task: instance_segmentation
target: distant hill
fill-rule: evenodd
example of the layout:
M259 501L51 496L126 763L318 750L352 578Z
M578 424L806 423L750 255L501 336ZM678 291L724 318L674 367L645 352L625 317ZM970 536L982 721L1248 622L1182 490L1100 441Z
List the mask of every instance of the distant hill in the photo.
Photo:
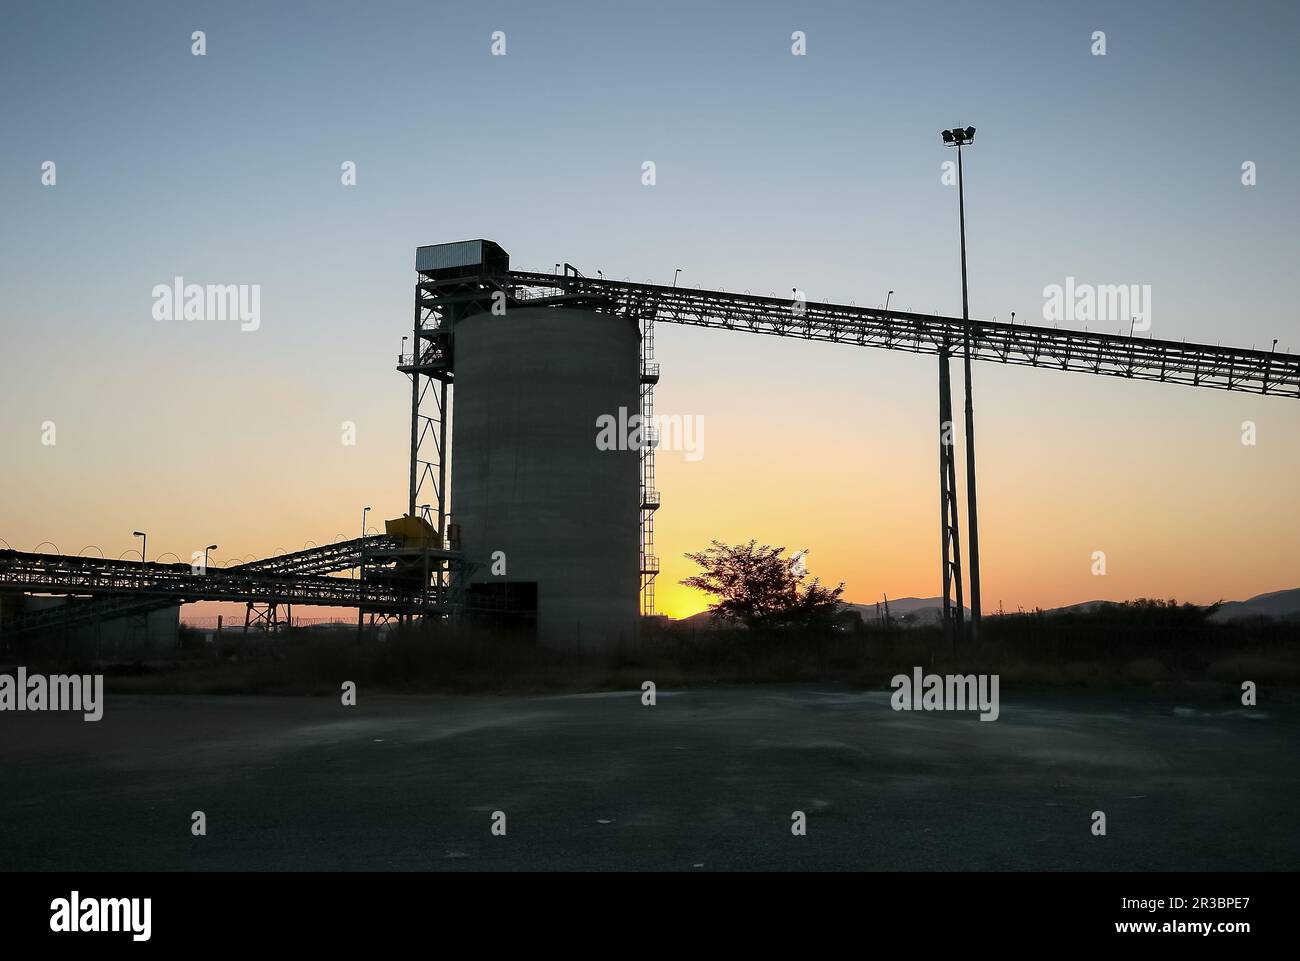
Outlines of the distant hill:
M1244 601L1225 602L1211 617L1212 622L1227 622L1255 617L1267 617L1277 619L1300 619L1300 588L1278 591L1259 595Z
M1256 617L1264 617L1284 620L1300 619L1300 589L1289 589L1259 595L1244 601L1224 602L1210 618L1211 622L1222 623ZM1091 613L1107 606L1116 606L1119 602L1104 600L1096 600L1054 609L1050 612L1068 612Z
M1222 623L1256 617L1300 620L1300 588L1262 594L1244 601L1224 602L1211 618L1213 622ZM943 598L907 598L889 599L890 618L896 623L906 626L922 626L941 623ZM1048 613L1062 612L1091 613L1104 607L1121 603L1108 600L1093 600L1044 611ZM712 619L708 610L681 619L678 623L701 629L718 629L727 625ZM877 604L847 603L865 621L872 624L877 618ZM879 609L883 617L883 603ZM986 617L994 612L985 611Z
M922 626L942 623L943 599L938 597L928 598L907 597L888 600L888 605L891 621L910 626ZM877 614L877 605L852 603L847 606L855 610L866 623L874 623L878 617L884 618L884 605L882 601Z
M711 611L707 610L676 620L675 624L692 627L698 630L719 629L728 626L720 619L713 619Z

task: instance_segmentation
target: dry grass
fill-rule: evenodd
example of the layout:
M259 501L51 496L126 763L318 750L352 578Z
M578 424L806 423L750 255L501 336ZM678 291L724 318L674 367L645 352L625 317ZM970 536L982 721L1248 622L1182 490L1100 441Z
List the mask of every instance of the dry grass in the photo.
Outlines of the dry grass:
M1098 688L1208 686L1231 695L1244 680L1300 692L1300 625L1263 622L1215 626L1192 608L1135 606L1131 609L1090 614L1018 615L986 619L980 643L952 645L939 629L864 628L856 632L755 635L741 630L699 631L677 628L651 630L635 645L597 654L562 653L541 648L527 639L468 628L437 625L362 638L349 631L295 630L275 639L229 635L219 650L205 649L190 635L184 656L162 662L94 666L108 674L107 685L112 692L210 694L335 694L343 681L396 693L526 694L639 688L646 679L664 687L796 682L883 688L896 673L910 673L914 665L939 673L996 673L1018 684ZM29 650L28 669L85 670L92 666L64 656L41 665Z

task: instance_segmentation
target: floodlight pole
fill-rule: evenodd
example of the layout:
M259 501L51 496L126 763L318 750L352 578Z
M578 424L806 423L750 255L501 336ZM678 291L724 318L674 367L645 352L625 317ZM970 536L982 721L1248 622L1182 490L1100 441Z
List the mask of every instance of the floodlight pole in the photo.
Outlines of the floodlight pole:
M965 220L964 213L964 180L962 164L962 138L957 138L959 184L959 209L964 341L965 435L966 472L968 517L970 597L971 608L970 637L972 641L977 639L981 615L980 570L977 510L976 473L971 367L971 329L969 313Z

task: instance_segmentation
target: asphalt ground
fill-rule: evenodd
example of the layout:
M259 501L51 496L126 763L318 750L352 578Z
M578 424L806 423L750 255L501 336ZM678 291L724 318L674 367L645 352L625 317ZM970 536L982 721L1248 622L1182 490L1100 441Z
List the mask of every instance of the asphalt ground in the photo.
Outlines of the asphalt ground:
M138 696L108 698L101 722L85 723L79 714L0 713L0 867L6 870L1134 870L1295 870L1300 867L1300 704L1244 708L1228 702L1188 704L1139 690L1106 694L1003 692L999 720L981 723L976 714L895 712L888 692L768 686L740 689L659 690L655 706L643 706L640 691L548 697L405 697L360 695L354 708L334 698ZM206 815L206 837L191 833L196 810ZM1092 833L1096 811L1106 814L1106 836ZM806 817L806 835L791 833L796 810Z

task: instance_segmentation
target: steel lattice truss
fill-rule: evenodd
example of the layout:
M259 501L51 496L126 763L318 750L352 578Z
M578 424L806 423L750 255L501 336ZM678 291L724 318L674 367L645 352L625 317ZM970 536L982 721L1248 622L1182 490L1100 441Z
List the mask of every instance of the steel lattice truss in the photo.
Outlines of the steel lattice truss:
M559 300L603 301L608 309L619 312L652 310L657 321L930 354L963 350L964 320L958 318L826 303L800 302L777 298L537 272L511 271L508 278L517 303L555 303ZM1300 398L1300 357L1272 352L1041 327L970 321L971 356L975 360Z
M447 612L447 600L408 578L393 577L383 564L415 555L396 546L389 537L381 535L303 551L228 568L210 568L199 574L188 564L162 564L88 557L0 550L0 590L43 594L88 595L97 599L93 613L110 616L142 612L159 607L204 600L268 604L292 604L355 607L377 613L424 615ZM364 579L329 576L324 572L357 568L363 548L367 567ZM51 610L38 620L60 621L60 616ZM453 557L450 551L430 551L430 556Z
M390 535L372 535L320 546L223 568L227 572L268 572L290 574L323 574L355 569L360 566L363 555L370 557L381 551L397 549L402 545L401 539Z

